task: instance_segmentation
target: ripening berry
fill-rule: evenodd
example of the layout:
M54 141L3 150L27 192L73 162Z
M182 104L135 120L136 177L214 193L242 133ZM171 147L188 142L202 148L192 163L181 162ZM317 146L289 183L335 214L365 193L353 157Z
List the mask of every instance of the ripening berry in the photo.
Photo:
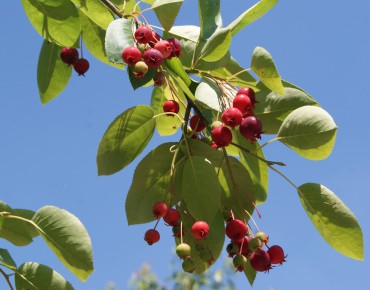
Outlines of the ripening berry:
M73 65L74 69L78 74L80 76L84 76L84 74L88 71L89 67L89 63L86 59L82 58L79 58Z
M248 96L244 94L238 94L240 95L236 95L233 101L233 108L236 108L240 110L243 116L253 115L253 107L251 99Z
M162 202L157 202L153 205L152 210L152 212L155 218L156 217L158 219L164 217L166 214L168 209L166 203Z
M250 251L257 251L262 248L263 244L260 239L259 239L255 237L251 239L250 240L248 244L248 248L249 246Z
M262 250L258 250L260 251L254 252L252 253L250 257L250 263L253 269L257 271L261 272L270 271L268 270L272 269L271 264L271 260L269 255L266 251Z
M246 224L242 221L238 219L234 219L236 220L231 220L231 221L227 223L225 231L226 231L226 235L233 241L237 242L243 240L247 233L247 228Z
M146 44L152 41L153 41L153 36L152 29L147 26L143 25L136 30L134 34L134 37L138 43L142 44Z
M162 63L164 58L163 57L162 53L156 49L150 48L146 50L143 55L144 62L151 68L158 68Z
M232 139L232 134L229 128L225 126L217 126L212 130L211 135L213 142L219 147L223 147L227 146L231 143Z
M145 62L141 61L139 61L132 66L130 66L131 70L135 77L139 79L144 77L146 74L148 70L148 67Z
M149 244L147 245L151 245L159 241L160 237L160 235L158 231L154 229L150 229L145 233L144 240Z
M134 65L138 62L141 61L142 55L141 51L137 47L133 47L131 46L126 48L125 48L122 53L122 58L125 63L129 65Z
M190 245L189 245L185 243L180 243L176 248L176 254L182 259L186 259L190 257L191 249Z
M178 113L180 108L179 109L179 104L174 100L167 100L169 101L165 101L163 105L163 111L165 112ZM168 114L169 115L173 116L174 115Z
M194 223L191 229L192 231L192 233L195 238L196 239L200 240L205 239L209 232L209 226L206 222L202 221L198 221Z
M253 89L248 87L242 87L244 88L240 88L237 92L236 95L239 95L242 94L246 95L250 98L251 102L253 108L254 106L254 104L258 102L256 101L255 97L255 93Z
M269 236L264 232L260 231L254 236L257 238L261 240L261 242L267 245L269 240Z
M221 117L224 124L227 126L234 128L237 126L239 126L242 120L243 116L241 111L237 108L227 108L223 113Z
M158 41L153 48L161 52L163 56L163 58L167 59L171 54L172 50L172 45L169 41L165 40L160 40L162 41Z
M60 54L61 60L65 63L69 65L71 65L75 63L78 59L79 58L79 54L77 49L72 47L65 47L61 50Z
M274 245L270 247L267 252L269 254L271 261L272 264L281 264L287 261L284 259L287 257L284 255L284 251L281 247L277 245Z
M258 139L256 138L261 139L261 134L263 133L262 128L262 124L260 120L255 116L249 116L245 118L244 118L241 123L239 127L240 132L249 142L253 142L257 140Z
M200 132L204 130L206 126L205 125L199 115L193 115L190 119L190 126L193 131Z
M243 272L246 266L247 260L247 258L245 256L238 254L233 258L233 264L236 270L236 271Z
M177 225L180 219L180 215L178 211L176 209L170 208L167 211L166 215L163 217L164 223L165 221L168 225L173 226Z

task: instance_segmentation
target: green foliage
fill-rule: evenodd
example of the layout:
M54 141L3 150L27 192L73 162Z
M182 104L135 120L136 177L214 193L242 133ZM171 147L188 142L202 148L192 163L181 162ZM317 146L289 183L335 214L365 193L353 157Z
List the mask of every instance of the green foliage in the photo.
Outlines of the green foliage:
M331 190L324 186L316 183L307 183L302 185L298 189L298 194L303 207L311 221L318 231L330 246L344 255L354 259L360 260L364 260L364 251L363 236L361 228L357 220L351 211Z
M152 7L158 19L165 30L170 30L172 26L181 7L183 0L157 0L153 3Z
M0 248L0 260L2 264L7 265L5 266L9 268L13 268L15 269L17 267L16 264L8 251L8 250Z

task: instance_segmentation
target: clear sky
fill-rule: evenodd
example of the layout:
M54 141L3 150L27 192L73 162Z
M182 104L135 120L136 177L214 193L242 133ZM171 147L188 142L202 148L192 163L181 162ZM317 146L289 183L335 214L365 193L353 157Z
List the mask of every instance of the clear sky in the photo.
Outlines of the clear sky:
M39 100L36 78L38 55L43 41L30 24L19 1L0 1L1 44L0 49L1 68L0 77L0 198L14 208L26 208L34 210L49 204L64 208L80 218L91 235L94 253L95 271L86 283L79 282L54 256L39 237L31 246L18 248L0 239L0 248L8 248L18 265L26 261L36 261L53 267L71 282L77 290L101 290L108 281L114 281L119 290L124 290L132 272L139 269L144 262L152 264L154 270L162 280L170 274L170 264L174 256L170 229L160 225L161 242L149 248L143 240L143 233L154 224L128 227L124 210L124 200L132 179L134 169L143 155L158 144L175 138L161 138L156 135L142 156L122 171L109 177L98 177L95 160L98 146L106 128L115 117L129 107L150 102L150 88L132 90L125 72L104 65L85 52L91 66L85 78L73 75L66 91L44 107ZM298 185L308 182L322 183L336 193L356 215L363 229L365 240L365 262L354 261L341 255L327 245L311 224L301 206L295 190L271 171L269 197L266 203L259 208L263 216L258 225L269 234L271 243L282 245L288 254L288 262L267 274L258 274L254 289L299 290L323 289L332 290L365 289L368 285L369 266L368 255L370 219L368 208L369 201L369 155L370 55L370 2L366 0L346 1L324 0L284 0L265 16L239 33L232 43L232 54L243 66L248 67L254 46L262 46L271 53L283 78L305 89L331 114L339 127L336 144L332 154L328 159L318 162L306 160L276 141L266 147L267 159L284 161L288 166L282 171ZM255 2L238 0L222 1L222 14L226 25ZM176 25L198 24L195 0L186 0ZM249 289L248 282L242 274L235 274L235 281L239 289ZM5 290L4 281L0 279L0 288ZM270 136L263 136L265 142Z

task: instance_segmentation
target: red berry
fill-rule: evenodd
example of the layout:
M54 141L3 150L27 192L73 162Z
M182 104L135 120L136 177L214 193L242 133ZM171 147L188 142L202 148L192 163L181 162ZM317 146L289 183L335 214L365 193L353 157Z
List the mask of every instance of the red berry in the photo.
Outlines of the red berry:
M148 66L143 61L139 61L132 66L131 65L131 69L136 78L143 78L147 72L148 70Z
M221 117L225 125L230 127L234 128L239 125L240 125L243 116L241 111L237 108L227 108L223 113Z
M162 40L160 41L159 41L155 44L154 49L156 49L162 53L163 57L163 58L167 58L171 55L172 49L172 44L166 40Z
M213 141L212 140L211 146L212 148L217 149L220 147Z
M231 240L236 242L241 241L243 240L247 233L247 228L246 224L242 221L238 219L234 219L236 220L232 220L226 224L226 234Z
M159 40L160 42L161 38L160 36L156 31L152 30L152 39L149 43L149 44L153 49L155 45Z
M74 70L78 73L79 77L81 75L85 76L83 75L88 71L89 67L89 63L86 59L82 58L80 58L73 64Z
M158 202L154 204L152 210L154 217L158 218L157 219L165 216L167 212L167 207L166 203L162 202Z
M167 211L166 215L163 218L163 219L168 225L173 226L177 225L180 219L180 215L178 211L176 209L170 208Z
M154 85L155 86L161 86L165 83L166 79L166 75L165 73L161 71L157 71L154 75L153 77Z
M249 114L253 113L253 107L251 99L246 95L244 94L240 94L236 95L233 101L233 107L239 109L241 112L243 116L247 114L247 115L251 115Z
M254 104L258 102L256 101L255 97L255 94L254 90L248 87L242 87L244 88L240 88L237 92L236 95L242 94L247 95L250 99L252 103L253 108L254 106Z
M75 63L78 60L79 54L77 49L72 47L65 47L61 50L60 54L61 60L65 63L69 65L71 65Z
M190 125L191 129L197 131L195 132L200 132L204 130L206 126L205 125L199 115L193 115L190 119Z
M252 239L248 236L245 236L244 239L241 240L237 242L237 245L242 248L241 253L242 255L247 256L250 252L249 245L249 241Z
M261 135L263 133L262 128L262 124L260 120L255 116L249 116L245 118L244 118L241 123L239 128L240 132L248 141L252 142L256 141L256 137L257 138L261 139Z
M176 113L176 115L179 111L179 104L174 100L167 100L169 101L165 101L163 105L163 111L165 112L169 112ZM169 115L171 115L170 113Z
M129 65L133 65L140 61L142 56L140 49L136 48L138 47L133 47L131 46L126 48L125 48L122 53L122 58L125 63Z
M160 237L160 235L158 231L154 229L150 229L145 233L144 240L149 244L147 245L151 245L159 241Z
M258 250L260 251L254 252L252 253L250 257L250 263L253 269L254 269L257 271L263 272L268 271L271 269L272 269L271 264L271 260L269 255L266 251L262 250Z
M169 59L173 57L180 57L178 56L182 55L181 50L181 45L180 41L176 38L170 38L166 40L171 43L172 46L171 51L171 55L167 58Z
M194 223L191 229L192 231L192 233L195 238L200 240L205 239L209 232L209 226L206 222L202 221L198 221Z
M142 44L146 44L153 40L153 38L152 29L145 25L140 27L135 31L134 36L137 42Z
M143 55L144 62L151 68L157 68L162 64L163 60L163 56L161 52L156 49L150 48L146 50Z
M232 134L230 130L230 129L225 126L217 126L212 130L211 135L212 139L217 146L220 147L228 146L231 143L232 139Z
M274 245L270 247L267 252L269 254L271 261L272 264L281 264L287 261L284 259L287 257L284 255L284 251L281 247L277 245Z

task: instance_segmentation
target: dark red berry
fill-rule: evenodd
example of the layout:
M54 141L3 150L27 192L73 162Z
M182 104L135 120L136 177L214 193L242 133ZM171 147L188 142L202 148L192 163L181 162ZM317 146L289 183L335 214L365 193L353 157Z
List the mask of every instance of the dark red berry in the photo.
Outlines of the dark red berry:
M165 40L160 40L162 41L159 41L155 44L154 49L156 49L162 53L163 57L163 58L167 58L171 55L172 49L172 45L169 41Z
M212 130L211 135L212 139L217 146L220 147L228 146L231 143L232 139L232 134L229 128L225 126L217 126Z
M158 231L154 229L150 229L145 233L144 240L149 244L147 245L151 245L159 241L160 237L160 235Z
M152 41L153 41L153 36L152 29L145 25L140 27L135 31L134 36L137 42L142 44L146 44Z
M83 75L88 71L89 67L89 63L86 59L82 58L80 58L73 64L74 70L78 73L79 77L81 75L85 76Z
M242 221L238 219L234 219L236 220L232 220L226 224L226 235L233 241L237 242L243 240L247 233L247 228L246 224Z
M229 255L229 257L232 257L239 253L239 247L237 243L232 242L227 245L226 250Z
M168 57L169 59L173 57L180 57L178 56L182 55L181 50L181 45L180 41L176 38L170 38L166 40L171 43L172 46L171 51L171 55Z
M156 217L158 219L164 217L166 214L168 209L166 203L162 202L158 202L154 204L152 208L152 212L155 218Z
M262 128L262 124L260 120L255 116L249 116L245 118L244 118L241 123L239 128L240 132L248 141L252 142L256 141L257 138L261 140L261 134L263 133Z
M174 100L167 100L169 101L165 101L163 105L163 111L165 112L169 112L176 113L176 115L179 111L179 104ZM171 115L170 113L169 115Z
M162 64L163 60L163 56L161 52L156 49L150 48L146 50L143 55L144 62L151 68L157 68Z
M199 115L193 115L190 119L190 125L191 129L197 132L200 132L204 130L206 126L205 125Z
M198 221L194 223L191 229L192 231L192 233L195 238L200 240L205 239L209 232L209 226L206 222L202 221Z
M131 69L136 78L143 78L147 72L148 70L148 66L143 61L139 61L132 66L130 66Z
M162 86L166 81L166 75L165 73L161 71L157 71L154 75L153 77L154 85L155 86Z
M284 251L281 247L277 245L274 245L270 247L267 252L269 254L271 261L272 264L281 264L287 261L284 259L287 257L284 255Z
M240 95L236 95L233 101L233 107L239 109L244 117L244 115L249 115L253 114L253 107L251 99L246 95L244 94L238 94Z
M122 53L122 58L125 63L129 65L133 65L140 61L142 57L142 54L140 50L136 47L134 47L130 46L130 47L125 48Z
M227 108L223 113L221 117L224 124L227 126L234 128L240 125L243 116L241 111L237 108Z
M61 60L65 63L69 65L71 65L75 63L78 59L79 58L79 54L77 49L72 47L65 47L61 50L60 54Z
M173 226L177 225L180 219L180 215L178 211L176 209L170 208L167 211L166 215L163 218L163 219L168 225Z
M272 269L271 264L271 260L269 255L266 251L262 250L258 250L260 251L254 252L252 253L250 257L250 263L253 269L257 271L263 272L268 271L271 269Z
M258 102L256 101L255 97L255 93L253 89L248 87L242 87L244 88L240 88L237 92L236 95L242 94L246 95L250 98L253 108L254 106L254 104Z

